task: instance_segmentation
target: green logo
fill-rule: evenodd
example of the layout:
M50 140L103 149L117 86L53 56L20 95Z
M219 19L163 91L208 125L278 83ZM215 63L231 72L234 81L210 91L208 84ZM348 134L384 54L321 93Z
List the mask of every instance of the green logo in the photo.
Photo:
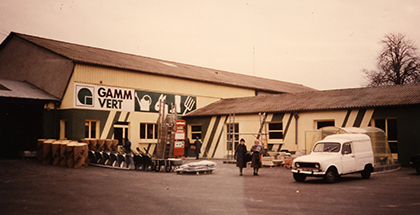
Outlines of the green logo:
M78 98L79 102L85 105L93 105L93 96L92 91L87 88L83 88L79 90L78 94Z

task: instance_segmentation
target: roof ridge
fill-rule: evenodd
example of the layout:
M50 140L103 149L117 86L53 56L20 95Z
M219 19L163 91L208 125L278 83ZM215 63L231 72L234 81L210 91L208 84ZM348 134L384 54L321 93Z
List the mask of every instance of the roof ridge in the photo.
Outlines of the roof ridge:
M420 83L400 86L388 86L368 87L341 89L318 91L314 91L298 93L290 93L255 96L251 98L244 97L233 100L222 100L213 103L203 108L197 109L193 114L187 114L187 117L213 115L227 115L227 110L239 114L251 114L257 112L266 112L275 113L280 112L284 113L291 112L300 112L330 110L357 109L401 106L416 105L420 105Z
M113 50L74 43L20 33L12 32L13 34L22 39L46 49L52 52L72 60L75 62L80 63L124 69L135 71L180 78L185 78L193 80L214 83L231 86L271 92L276 92L280 93L289 92L310 91L317 90L300 84L264 77L211 68L168 60L144 56L136 54ZM177 67L170 68L168 64L172 64Z

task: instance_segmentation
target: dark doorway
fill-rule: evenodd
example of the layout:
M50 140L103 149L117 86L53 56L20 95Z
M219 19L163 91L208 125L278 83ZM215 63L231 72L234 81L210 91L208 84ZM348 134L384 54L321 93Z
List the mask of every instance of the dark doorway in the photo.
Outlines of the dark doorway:
M115 124L114 125L114 139L117 139L119 144L119 145L123 145L123 142L124 138L128 138L128 123L117 123Z
M29 100L1 99L0 102L0 159L9 159L18 157L18 151L37 151L37 139L42 138L43 112L43 104Z

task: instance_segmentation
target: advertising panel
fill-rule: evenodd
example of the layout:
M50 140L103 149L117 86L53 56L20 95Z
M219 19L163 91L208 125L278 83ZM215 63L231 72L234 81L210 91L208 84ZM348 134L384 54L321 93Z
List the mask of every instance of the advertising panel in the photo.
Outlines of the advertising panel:
M75 107L84 108L98 109L109 110L132 111L134 110L134 90L122 88L109 87L105 86L90 85L80 84L75 84Z
M135 111L150 112L157 112L161 109L160 104L160 100L165 100L165 110L171 109L171 104L175 106L176 113L183 115L195 109L196 109L196 97L190 96L167 94L153 92L141 91L135 90Z
M123 88L112 87L75 83L75 93L74 106L78 108L83 108L105 110L133 111L158 113L161 108L160 103L161 100L165 100L165 111L171 109L171 105L174 105L176 113L183 115L191 111L196 109L196 97L190 96L143 91Z

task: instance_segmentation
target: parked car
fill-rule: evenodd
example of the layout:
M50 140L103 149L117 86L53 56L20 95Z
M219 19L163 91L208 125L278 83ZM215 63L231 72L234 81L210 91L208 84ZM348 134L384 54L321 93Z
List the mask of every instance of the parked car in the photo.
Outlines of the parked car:
M297 157L292 164L292 171L294 179L298 182L304 181L308 176L319 177L323 177L326 182L332 183L338 180L341 175L355 173L361 173L362 178L366 179L370 178L374 165L374 157L370 137L364 134L338 134L328 136L314 145L312 152L308 155Z
M410 163L415 169L418 175L419 173L420 175L420 154L414 154L416 155L412 155L410 158Z

